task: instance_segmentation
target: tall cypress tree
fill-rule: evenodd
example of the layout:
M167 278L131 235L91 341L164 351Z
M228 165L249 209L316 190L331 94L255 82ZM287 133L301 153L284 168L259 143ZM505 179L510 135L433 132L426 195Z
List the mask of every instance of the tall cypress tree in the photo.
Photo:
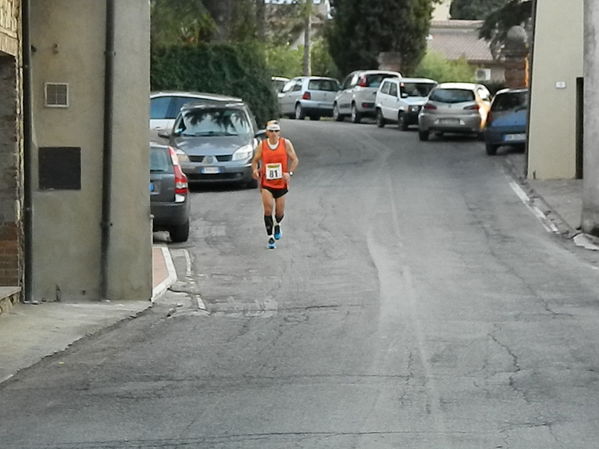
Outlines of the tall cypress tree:
M378 0L374 2L366 2L362 0L337 0L333 2L334 18L327 31L327 37L333 59L341 71L346 73L356 69L370 69L378 67L378 57L381 52L398 52L403 73L410 73L416 66L426 51L426 36L428 35L433 5L437 0Z
M506 4L508 0L453 0L450 7L450 14L452 19L471 20L483 20L492 12L500 8Z

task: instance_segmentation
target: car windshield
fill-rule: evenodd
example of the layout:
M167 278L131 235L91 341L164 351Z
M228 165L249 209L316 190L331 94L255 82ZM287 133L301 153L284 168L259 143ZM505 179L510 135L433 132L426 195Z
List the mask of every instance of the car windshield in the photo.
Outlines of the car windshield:
M184 112L176 128L175 132L184 136L231 136L246 135L251 133L251 128L250 123L244 111L240 109L232 108L203 108L199 109L194 109Z
M457 103L474 101L475 97L473 91L466 89L459 89L441 88L433 91L430 96L430 100L439 102L448 103Z
M527 109L528 105L528 92L523 91L521 92L513 92L498 94L494 100L492 108L493 111L503 111L514 110Z
M165 149L159 148L151 148L150 157L150 171L153 173L168 173L170 170L170 165L171 161L168 153Z
M421 82L401 82L401 92L409 97L426 97L430 92L435 85L436 84L431 83Z
M338 84L335 80L322 79L318 80L310 80L308 84L308 89L311 90L328 91L332 92L338 90Z

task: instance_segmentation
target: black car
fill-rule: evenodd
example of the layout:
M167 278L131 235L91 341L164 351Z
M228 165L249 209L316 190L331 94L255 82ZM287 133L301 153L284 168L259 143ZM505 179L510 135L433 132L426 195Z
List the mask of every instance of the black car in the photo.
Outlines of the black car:
M173 148L152 143L150 147L150 182L149 186L151 203L151 212L153 216L153 231L168 231L173 242L182 242L187 241L189 235L190 221L190 202L187 176L183 172L179 163L177 155Z

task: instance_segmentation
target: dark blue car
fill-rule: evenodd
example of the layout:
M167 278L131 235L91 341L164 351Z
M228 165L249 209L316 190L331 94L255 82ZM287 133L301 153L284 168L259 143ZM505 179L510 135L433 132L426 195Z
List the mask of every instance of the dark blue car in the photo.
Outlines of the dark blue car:
M489 155L495 155L499 147L505 145L515 146L524 148L527 136L528 102L529 94L527 89L504 89L497 92L493 100L484 131L486 147L486 153Z

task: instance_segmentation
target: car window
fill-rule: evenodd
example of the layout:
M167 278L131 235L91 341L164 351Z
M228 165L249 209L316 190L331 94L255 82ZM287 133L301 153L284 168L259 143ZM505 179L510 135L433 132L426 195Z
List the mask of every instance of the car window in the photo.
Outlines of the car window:
M475 97L473 91L465 89L439 88L432 91L429 98L433 101L448 103L456 103L474 101Z
M493 102L492 109L494 111L506 111L511 110L526 109L528 106L528 92L513 92L500 94L496 96Z
M428 96L430 92L435 85L434 83L418 82L401 82L401 92L409 97L424 97Z
M171 109L169 111L169 119L175 119L179 113L182 107L187 103L198 101L202 100L197 98L191 97L178 96L176 97L172 97Z
M385 82L382 85L381 89L381 93L386 94L390 93L389 92L389 84L391 83Z
M252 134L252 127L247 115L243 110L239 109L213 107L215 108L201 108L188 110L183 113L177 122L175 128L175 132L184 136L232 136Z
M329 91L332 92L338 90L338 83L334 80L320 79L322 80L310 80L308 84L308 89L311 90Z
M281 91L282 92L286 92L290 91L294 84L294 81L288 81L283 87Z
M293 86L292 91L300 91L301 89L302 84L301 80L299 80L295 82Z
M168 118L167 116L169 105L172 97L157 97L151 99L151 103L150 118L153 119L164 119Z
M151 148L150 157L150 171L153 173L169 173L171 170L171 164L172 162L167 151L162 148Z
M389 95L396 97L398 96L398 94L397 85L394 83L390 83L389 90Z
M370 75L366 75L366 83L368 87L379 87L383 80L387 78L391 78L396 76L395 75L389 74L368 74Z

